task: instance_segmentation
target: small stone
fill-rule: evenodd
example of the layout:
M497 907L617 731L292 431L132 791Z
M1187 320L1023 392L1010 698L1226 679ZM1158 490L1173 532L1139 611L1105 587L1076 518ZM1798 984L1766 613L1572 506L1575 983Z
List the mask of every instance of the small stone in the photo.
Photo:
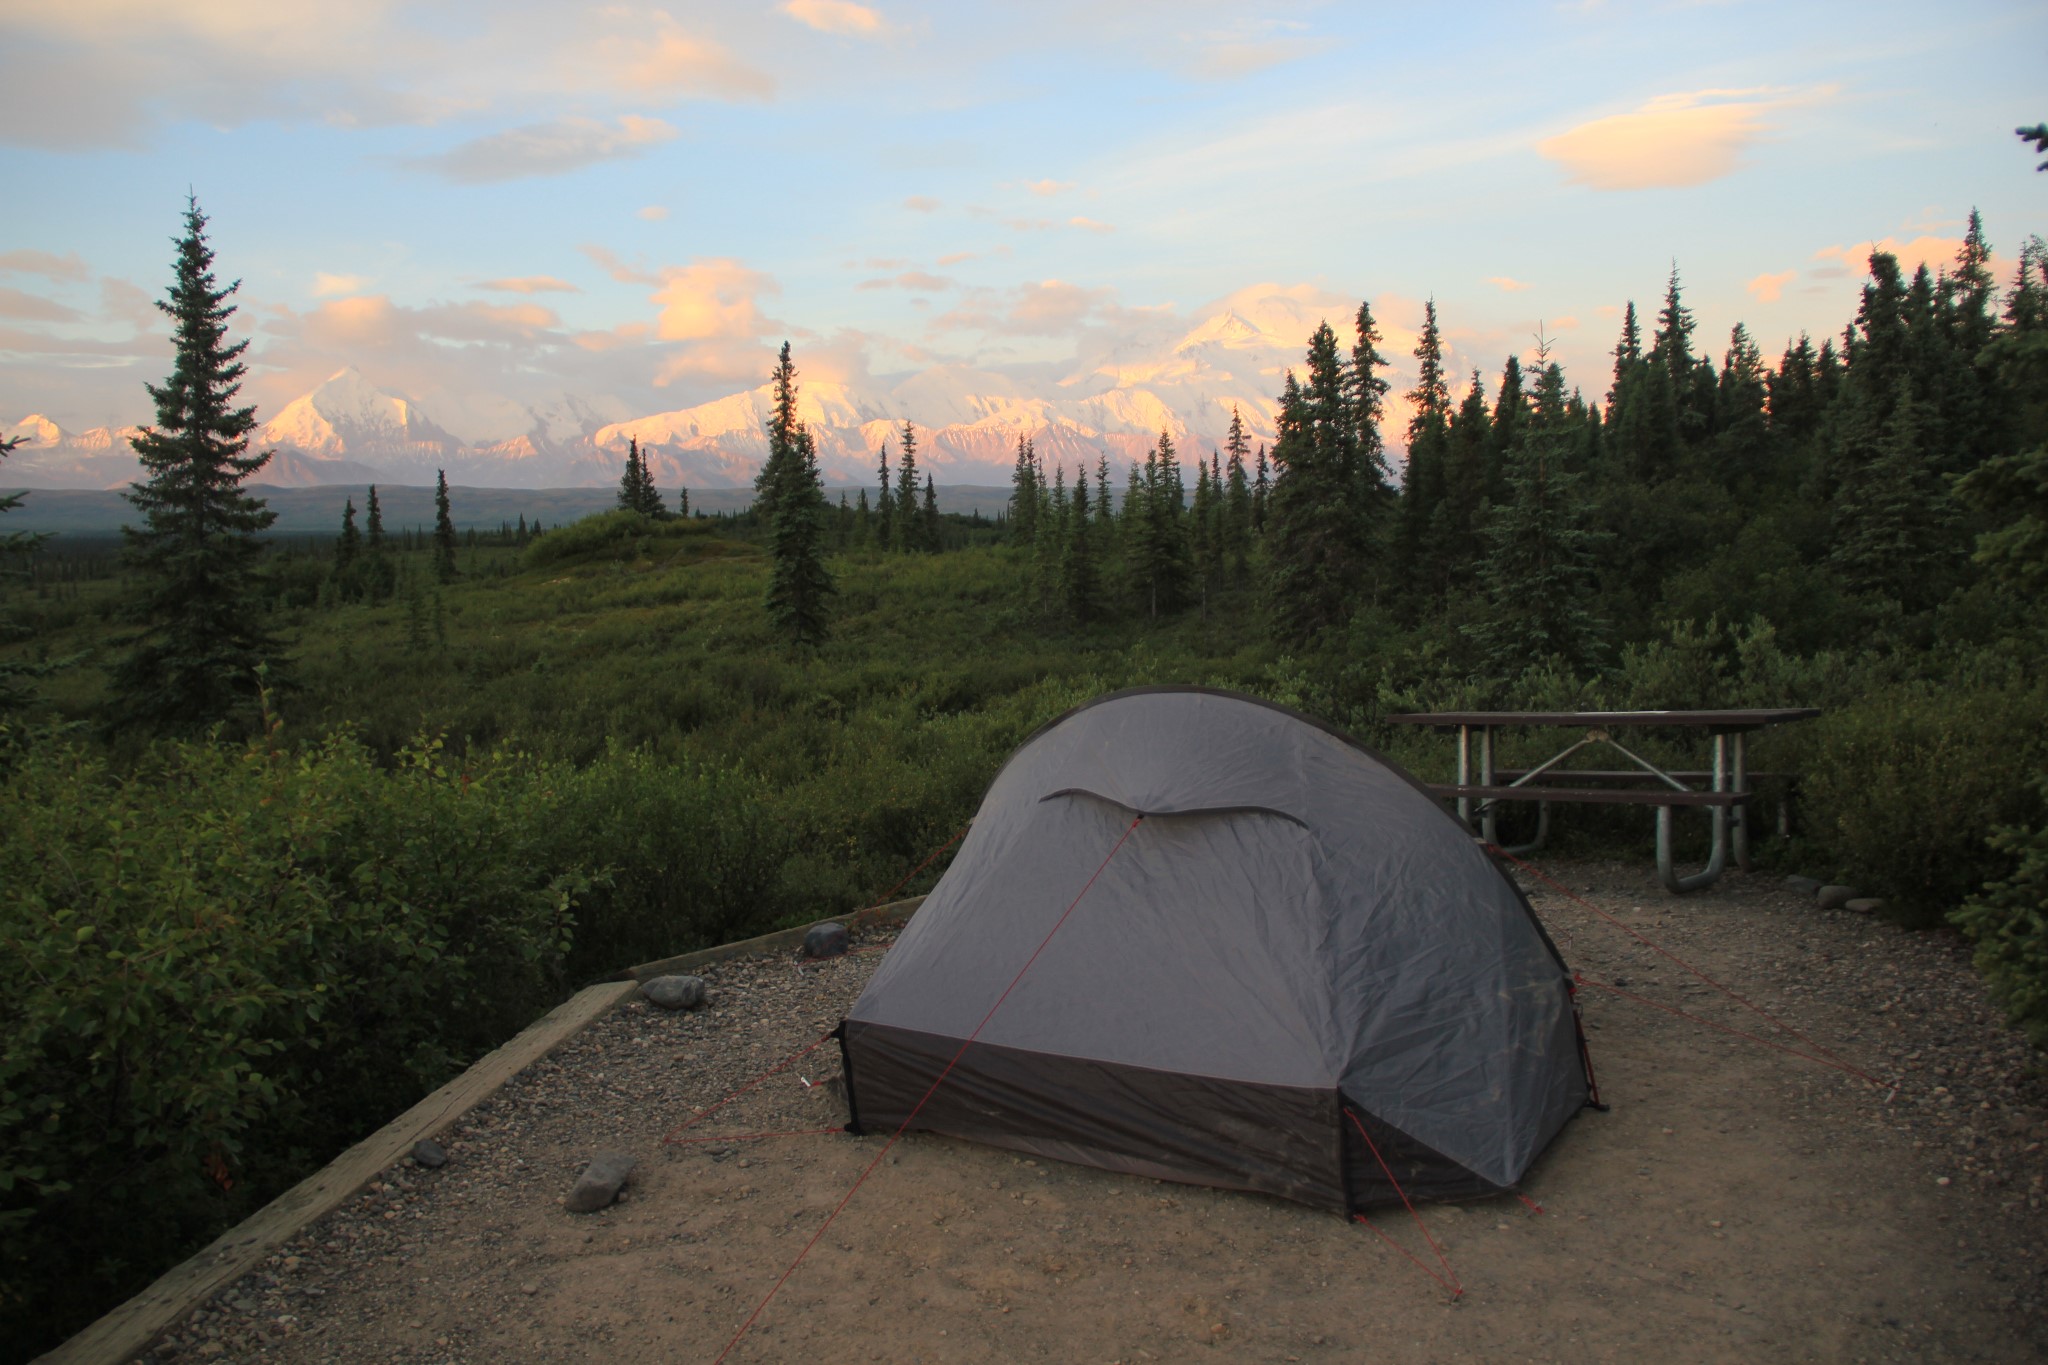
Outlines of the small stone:
M652 978L640 986L640 994L654 1004L667 1010L692 1010L700 1008L706 1001L706 985L702 978L688 975L667 975Z
M813 926L806 933L803 944L803 956L811 958L826 958L845 954L848 950L849 938L846 928L837 922L828 922Z
M219 1340L210 1340L198 1347L195 1353L199 1357L208 1359L217 1358L225 1354L226 1348Z
M1785 878L1782 884L1784 889L1797 895L1810 897L1819 894L1824 884L1816 879L1799 875L1792 875Z
M432 1139L422 1139L414 1145L411 1154L412 1158L417 1165L429 1169L437 1169L447 1164L448 1156L444 1148Z
M614 1200L637 1164L637 1159L624 1152L609 1151L600 1153L585 1167L564 1203L571 1213L592 1213L609 1206Z
M1885 902L1878 898L1857 898L1846 901L1842 908L1855 913L1864 914L1873 914L1881 912L1885 906Z
M1816 903L1820 909L1829 910L1841 908L1858 895L1852 887L1837 885L1828 885L1820 888L1816 894Z
M539 1285L533 1282L527 1282L520 1285L520 1291L523 1295L532 1296L538 1293Z
M1936 1184L1940 1187L1949 1187L1952 1183L1951 1177L1944 1176L1937 1179Z

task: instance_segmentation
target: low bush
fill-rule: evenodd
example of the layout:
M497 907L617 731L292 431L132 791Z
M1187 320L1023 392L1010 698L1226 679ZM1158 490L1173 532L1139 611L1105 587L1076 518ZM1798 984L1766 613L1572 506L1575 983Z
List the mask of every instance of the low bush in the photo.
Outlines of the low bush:
M2038 820L2030 826L2001 826L1988 841L1991 853L2009 859L2010 872L1987 883L1982 890L1949 916L1976 944L1975 961L1995 1000L2005 1007L2011 1024L2024 1030L2037 1047L2048 1047L2048 820ZM2034 789L2044 808L2048 808L2048 774L2035 780Z

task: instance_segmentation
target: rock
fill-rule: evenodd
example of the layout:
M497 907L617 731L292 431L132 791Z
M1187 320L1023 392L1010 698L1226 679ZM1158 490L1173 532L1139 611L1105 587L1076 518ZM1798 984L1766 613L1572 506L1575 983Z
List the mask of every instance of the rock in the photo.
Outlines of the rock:
M812 958L822 958L842 955L848 951L849 941L848 932L844 926L836 922L827 922L812 927L806 934L803 945L803 955Z
M431 1139L422 1139L414 1145L411 1154L417 1165L429 1169L437 1169L447 1164L448 1156L445 1150L436 1142Z
M1885 904L1883 900L1876 898L1855 898L1845 902L1842 907L1849 911L1861 914L1872 914L1883 911Z
M653 978L643 983L640 988L641 995L654 1004L667 1010L693 1010L701 1007L707 999L706 985L702 978L689 975L666 975Z
M1799 875L1792 875L1785 878L1782 884L1784 889L1798 895L1812 897L1821 891L1823 883L1816 879Z
M637 1159L630 1154L614 1151L600 1152L586 1167L575 1183L566 1201L566 1208L573 1213L589 1213L599 1211L611 1204L637 1164Z
M1820 909L1828 910L1841 908L1858 895L1853 888L1840 885L1828 885L1820 887L1816 894L1816 902Z

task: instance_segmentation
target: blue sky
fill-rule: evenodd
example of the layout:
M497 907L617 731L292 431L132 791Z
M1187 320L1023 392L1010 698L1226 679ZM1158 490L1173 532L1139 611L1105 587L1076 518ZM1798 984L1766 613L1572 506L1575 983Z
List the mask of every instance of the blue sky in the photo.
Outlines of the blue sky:
M1335 323L1368 297L1400 342L1433 295L1460 360L1493 373L1544 324L1575 381L1597 395L1625 300L1652 309L1676 260L1705 345L1719 351L1741 318L1773 357L1792 334L1841 326L1871 241L1940 262L1976 205L2006 270L2027 234L2048 232L2048 181L2011 129L2048 118L2048 7L2032 4L1221 4L1127 0L1001 5L791 0L753 4L315 3L310 0L13 0L0 15L0 170L11 190L0 254L0 419L39 410L71 429L147 418L142 382L164 373L165 341L147 300L162 293L187 186L210 216L222 274L244 280L238 324L254 340L249 395L268 411L348 363L469 439L515 434L522 403L573 392L619 415L682 407L759 382L784 336L807 374L860 381L950 361L1052 376L1086 358L1154 346L1255 285L1327 306Z

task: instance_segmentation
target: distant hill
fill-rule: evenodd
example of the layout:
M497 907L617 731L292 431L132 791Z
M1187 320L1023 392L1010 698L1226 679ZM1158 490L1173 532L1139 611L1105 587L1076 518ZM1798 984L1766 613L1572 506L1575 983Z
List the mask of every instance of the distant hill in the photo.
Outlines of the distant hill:
M528 524L561 525L616 506L616 490L611 488L477 488L456 486L450 489L451 516L458 529L494 530L524 517ZM17 510L7 515L0 529L99 537L116 535L121 525L135 522L135 509L120 492L93 489L33 489ZM250 486L278 516L271 535L328 535L339 531L345 500L354 499L360 525L367 489L363 484L305 487ZM387 531L432 527L435 515L432 486L377 485ZM1007 507L1009 489L983 486L936 486L936 498L941 511L965 515L976 512L991 518ZM751 504L752 489L690 489L692 511L733 512ZM836 506L843 492L849 504L856 502L860 489L828 487L826 496ZM672 507L676 498L673 487L662 490ZM0 480L0 492L16 487Z

